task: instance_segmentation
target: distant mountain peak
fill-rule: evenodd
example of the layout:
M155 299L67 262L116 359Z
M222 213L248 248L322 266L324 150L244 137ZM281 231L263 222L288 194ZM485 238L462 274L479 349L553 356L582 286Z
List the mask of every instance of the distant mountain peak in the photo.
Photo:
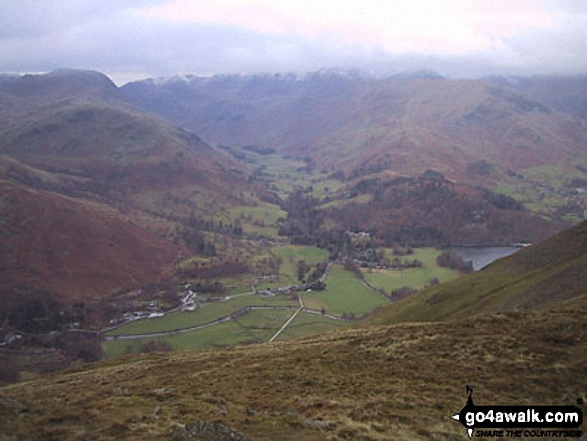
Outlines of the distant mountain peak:
M105 75L96 71L61 68L45 74L27 74L7 83L3 89L6 93L23 98L27 97L29 98L50 96L85 97L114 98L118 97L118 87Z

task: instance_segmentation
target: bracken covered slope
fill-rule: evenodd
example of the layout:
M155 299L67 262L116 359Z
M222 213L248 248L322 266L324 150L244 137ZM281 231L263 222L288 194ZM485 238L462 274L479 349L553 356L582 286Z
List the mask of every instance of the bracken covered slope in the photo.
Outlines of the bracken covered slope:
M35 190L5 181L0 181L0 266L2 274L0 314L8 313L17 305L30 306L35 298L43 300L46 295L54 296L54 300L63 305L70 305L77 302L91 303L105 298L118 289L153 284L172 278L172 265L179 255L181 248L149 232L115 210L41 190Z
M135 289L172 279L174 262L182 251L185 258L190 253L174 234L191 215L199 216L202 211L239 200L239 192L248 190L246 170L227 156L218 152L194 134L173 126L162 118L150 115L126 102L115 85L103 74L88 71L60 70L47 74L3 78L0 84L0 230L2 234L0 264L2 275L0 318L13 317L12 326L21 326L18 316L42 317L48 300L64 306L83 302L87 304L102 300L116 291ZM190 237L199 237L195 228L190 228Z

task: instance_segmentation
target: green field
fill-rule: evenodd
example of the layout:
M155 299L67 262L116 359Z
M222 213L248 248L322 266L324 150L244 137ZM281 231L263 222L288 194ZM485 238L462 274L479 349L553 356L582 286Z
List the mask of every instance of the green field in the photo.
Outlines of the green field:
M198 349L205 349L256 343L267 342L291 316L294 312L293 310L273 309L271 310L254 310L236 319L220 324L180 334L154 338L146 338L127 340L118 340L103 342L104 351L110 356L121 355L130 351L139 353L139 345L150 340L168 342L173 350Z
M419 290L430 284L430 280L436 276L441 283L457 278L459 275L458 271L440 267L436 263L436 258L442 252L433 248L422 248L420 249L414 249L414 254L400 257L403 260L410 260L417 259L422 262L422 268L408 268L401 271L394 269L361 269L367 282L377 288L382 289L387 293L391 293L392 290L406 286ZM390 257L393 255L391 249L386 249L386 255Z
M340 327L345 326L345 322L331 319L320 315L301 312L279 336L276 340L282 340L316 334L321 334Z
M368 313L380 307L385 306L389 303L385 298L364 285L351 271L345 271L341 265L336 264L331 266L326 279L326 289L323 291L302 292L302 297L306 306L311 309L321 310L323 307L328 313L341 314L352 314L359 315Z
M555 166L538 166L525 169L520 172L523 177L505 177L493 190L497 192L512 197L521 202L530 210L541 215L547 219L558 216L557 210L563 209L567 206L569 197L579 201L581 205L587 202L587 194L575 194L570 186L574 178L586 178L579 170L568 170ZM582 210L574 209L572 202L570 207L566 207L572 212L562 215L565 220L575 223L582 221Z
M270 189L275 192L283 199L287 198L292 192L298 189L311 190L309 191L315 198L323 198L337 192L344 184L339 180L330 178L331 171L321 170L320 167L315 166L308 168L308 164L301 159L290 157L285 157L276 153L267 155L263 155L237 147L232 148L245 158L239 159L249 164L251 168L256 170L256 174L264 180L268 184Z
M224 222L228 222L234 224L238 221L242 224L244 234L254 234L264 236L277 237L278 225L278 219L287 217L287 213L274 204L263 203L257 206L243 206L232 208L223 213L222 218L224 218Z
M252 294L234 297L229 300L205 303L193 312L173 311L162 317L134 321L107 332L107 336L137 335L180 330L212 322L248 306L286 306L291 309L253 310L229 322L183 333L154 339L169 343L173 349L195 349L219 347L268 341L271 337L295 311L299 304L295 297L280 295L269 298ZM352 271L347 271L339 264L332 264L327 275L325 291L299 292L307 308L342 316L358 316L369 313L390 303L382 295L369 288ZM431 278L436 277L442 282L457 278L458 272L436 266L436 258L441 251L430 248L414 250L414 254L401 257L408 260L418 259L423 262L423 267L402 270L363 270L364 278L375 287L388 291L404 286L420 289L429 283ZM280 280L269 283L262 283L257 286L259 290L285 286L297 283L297 262L302 259L310 266L328 259L328 252L313 246L281 245L272 247L269 253L281 260ZM345 321L337 321L320 315L301 312L278 338L285 339L320 333L345 325ZM138 353L140 344L153 339L151 338L103 342L108 355L119 355L131 350ZM243 278L239 289L250 289ZM386 249L387 256L392 258L392 250Z
M227 301L221 301L203 304L200 308L190 312L177 311L171 312L162 317L138 320L130 322L106 333L107 336L145 334L159 332L167 332L192 327L211 322L220 318L225 317L242 308L248 306L298 306L298 301L285 296L279 296L268 298L261 297L257 295L247 295L233 298Z
M299 283L297 277L297 265L298 261L303 260L309 265L314 265L328 259L328 252L314 246L286 245L282 245L272 248L273 254L281 259L281 264L279 274L279 280L274 282L267 282L261 283L256 287L260 290L275 288Z

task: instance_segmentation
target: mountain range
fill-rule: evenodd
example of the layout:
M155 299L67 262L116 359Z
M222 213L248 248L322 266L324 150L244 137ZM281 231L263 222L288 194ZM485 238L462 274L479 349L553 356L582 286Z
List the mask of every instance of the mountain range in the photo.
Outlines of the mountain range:
M451 80L438 77L412 78L368 78L329 72L320 72L301 77L294 75L220 76L205 78L190 76L156 80L145 80L127 84L120 89L128 99L148 111L159 114L217 144L253 145L262 148L273 148L285 154L312 158L319 167L335 171L343 170L346 176L368 175L380 173L414 176L432 168L452 179L488 185L497 183L510 171L521 173L526 169L547 165L570 171L577 165L585 166L587 133L580 109L587 101L580 91L583 79L565 78L538 80L518 81L512 88L506 80Z
M61 69L45 75L0 76L0 211L3 238L0 265L5 276L0 292L4 299L1 315L17 321L28 314L48 314L39 298L47 298L56 305L105 302L122 292L140 292L172 298L176 281L174 266L192 256L209 254L219 240L227 244L226 229L209 227L227 208L284 203L268 188L272 185L240 158L245 154L260 157L303 158L308 170L317 170L341 189L328 195L321 215L326 223L344 229L365 229L377 234L386 243L486 245L540 240L569 225L561 215L579 216L581 203L580 195L569 198L565 182L559 195L565 209L548 223L550 213L533 214L513 200L492 195L497 185L514 181L543 189L540 199L567 173L579 186L586 166L587 129L581 111L581 95L568 92L581 83L580 79L533 80L529 79L449 80L436 76L380 78L325 72L303 75L220 76L205 78L191 76L133 82L119 88L107 77L99 72ZM366 195L359 204L349 193Z

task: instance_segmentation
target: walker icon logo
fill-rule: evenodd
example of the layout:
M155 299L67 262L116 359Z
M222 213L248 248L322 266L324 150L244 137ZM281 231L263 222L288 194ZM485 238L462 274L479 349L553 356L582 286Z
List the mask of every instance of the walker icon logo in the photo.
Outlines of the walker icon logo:
M458 421L466 428L469 439L474 435L485 437L536 437L540 438L569 437L580 437L583 433L578 429L583 421L582 410L575 406L478 406L474 404L472 396L474 390L467 385L466 389L468 396L466 404L459 413L452 416L454 420ZM552 429L550 430L535 430L537 429Z

